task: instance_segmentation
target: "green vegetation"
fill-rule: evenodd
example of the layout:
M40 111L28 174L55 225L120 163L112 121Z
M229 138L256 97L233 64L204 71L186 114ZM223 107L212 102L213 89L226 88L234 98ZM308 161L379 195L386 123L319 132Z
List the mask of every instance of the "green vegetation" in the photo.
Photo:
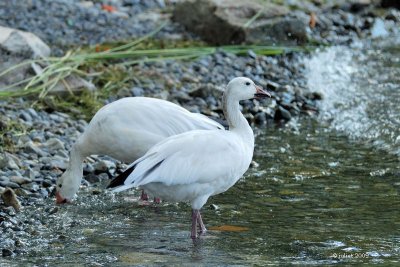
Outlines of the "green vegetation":
M277 55L289 52L305 51L307 48L299 47L269 46L259 45L244 45L213 47L207 46L203 42L193 41L169 41L153 39L152 37L163 28L165 23L154 31L143 37L128 43L105 44L67 52L64 57L51 57L43 59L25 61L0 73L0 77L23 66L34 64L37 75L0 89L0 99L32 95L36 101L34 104L46 108L67 112L73 115L83 114L85 119L89 119L103 104L103 100L123 88L128 88L135 84L141 84L144 77L135 77L131 67L141 63L171 60L188 60L212 54L219 50L240 55L247 55L249 50L259 55ZM64 80L71 75L76 75L92 81L99 90L91 93L89 92L76 97L70 89L69 96L49 96L48 93L57 85L61 83L68 89L68 83Z

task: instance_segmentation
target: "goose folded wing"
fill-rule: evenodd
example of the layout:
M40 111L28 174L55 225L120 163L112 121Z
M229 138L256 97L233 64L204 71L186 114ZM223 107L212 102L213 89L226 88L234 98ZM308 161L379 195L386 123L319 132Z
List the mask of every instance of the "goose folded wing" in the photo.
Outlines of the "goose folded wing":
M133 163L135 169L125 181L125 185L131 187L135 187L154 182L164 183L166 185L179 185L197 183L207 183L235 172L235 166L239 165L241 161L241 156L244 152L243 147L235 136L227 131L209 131L199 130L185 133L171 137L161 142L150 149L144 156Z

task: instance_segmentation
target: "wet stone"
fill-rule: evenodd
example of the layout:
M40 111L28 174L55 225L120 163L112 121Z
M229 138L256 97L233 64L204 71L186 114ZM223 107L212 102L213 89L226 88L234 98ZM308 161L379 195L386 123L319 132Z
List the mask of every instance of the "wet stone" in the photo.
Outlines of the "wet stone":
M106 160L102 160L100 161L95 163L93 167L94 167L95 171L99 173L101 172L105 172L109 171L111 173L115 172L116 166L114 162Z
M25 177L17 176L11 176L10 178L10 182L12 182L16 183L20 185L31 182L31 179Z
M13 255L13 252L9 249L4 248L3 250L2 248L2 256L4 257L8 257Z
M28 179L32 180L33 179L37 176L38 176L38 172L35 171L30 168L28 168L28 170L27 168L23 174L23 176L27 178Z
M83 173L86 174L94 172L95 170L92 164L88 163L85 163L83 167Z
M50 215L57 213L59 211L59 207L57 206L54 207L46 208L45 211L48 212L49 216Z
M291 119L292 117L291 113L283 107L279 106L275 113L275 117L274 118L276 121L285 120L287 121Z
M48 179L44 179L42 182L42 186L46 188L47 188L53 185L53 182L52 181Z
M49 193L46 189L42 188L40 188L38 193L42 195L42 197L47 198L49 195Z
M68 164L66 160L58 159L54 159L50 161L49 165L49 169L55 169L66 170L68 166Z
M21 205L13 189L11 188L6 188L6 190L2 193L1 197L5 205L5 206L9 206L13 207L16 211L19 211L21 207Z
M254 117L256 123L259 124L266 124L267 120L267 116L266 113L262 112L258 112L260 113L257 113Z
M20 163L18 158L8 153L2 153L4 154L0 155L0 169L7 168L16 170L19 169L19 166L18 166Z
M39 185L38 185L35 183L29 183L27 184L23 184L22 187L23 188L28 190L31 191L35 192L39 190Z
M42 157L47 155L47 153L42 150L36 145L31 141L29 142L27 142L24 146L24 151L27 153L33 153L37 154L37 155Z
M62 141L57 138L50 138L43 146L47 148L47 149L52 151L57 150L63 150L65 149L64 144Z
M25 121L27 122L31 122L32 120L32 118L30 114L24 111L21 111L19 117Z

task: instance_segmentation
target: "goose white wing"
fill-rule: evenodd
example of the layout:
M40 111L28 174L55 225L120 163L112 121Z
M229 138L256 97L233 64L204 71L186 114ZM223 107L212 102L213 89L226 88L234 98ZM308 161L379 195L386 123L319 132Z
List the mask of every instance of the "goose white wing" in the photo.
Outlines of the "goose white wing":
M115 189L115 191L121 191L129 188L157 182L170 186L198 183L209 183L216 179L237 179L246 171L250 163L253 151L248 147L234 134L228 131L211 131L197 130L170 137L151 148L145 155L134 162L131 166L135 166L135 169L125 181L125 185Z
M94 117L94 120L105 125L115 124L117 121L121 126L137 129L143 129L147 132L165 137L178 134L192 130L198 130L202 129L207 130L224 129L224 127L218 123L201 114L196 113L192 113L185 109L173 103L159 99L142 97L131 97L116 101L117 105L105 106L100 114Z

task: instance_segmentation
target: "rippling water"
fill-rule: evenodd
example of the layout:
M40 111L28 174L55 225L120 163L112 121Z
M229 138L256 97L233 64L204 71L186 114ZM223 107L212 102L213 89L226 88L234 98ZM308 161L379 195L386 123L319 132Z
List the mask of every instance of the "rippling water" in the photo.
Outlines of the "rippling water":
M345 133L354 139L370 142L375 146L400 156L400 40L394 40L390 42L379 42L367 45L362 43L355 47L332 47L315 53L310 59L306 59L305 63L308 73L308 85L312 90L320 92L324 97L321 106L323 119L330 123L330 127L338 131Z
M16 216L30 220L32 235L20 234L26 253L12 258L0 258L0 266L83 266L182 265L186 266L267 265L377 264L400 265L400 158L391 153L399 153L400 142L399 138L400 114L399 95L399 50L392 47L376 49L334 47L318 52L305 61L308 71L309 87L324 94L321 117L324 123L317 123L311 119L292 123L284 128L272 126L260 130L256 142L255 160L260 166L249 170L245 177L226 193L211 198L203 209L203 217L208 229L224 229L229 231L211 230L194 244L189 237L190 223L190 208L184 204L145 205L137 200L138 192L114 195L109 193L92 194L92 189L81 190L77 201L72 205L61 206L57 212L53 212L54 200L47 200L26 208Z
M139 193L91 195L91 189L81 191L78 199L74 205L61 206L58 212L52 214L53 200L48 200L33 207L28 207L17 216L36 218L32 228L37 232L33 237L19 237L24 242L27 253L11 259L0 258L0 266L27 266L36 264L40 266L81 266L183 265L188 266L291 264L381 263L400 264L400 222L399 218L400 196L400 179L399 158L384 152L380 152L318 125L311 121L305 121L294 131L272 127L261 131L257 139L255 159L260 165L249 170L245 177L227 192L210 199L202 212L207 228L225 226L226 231L211 230L194 244L189 237L190 223L190 208L184 204L144 205L136 200ZM240 227L235 229L226 225Z

